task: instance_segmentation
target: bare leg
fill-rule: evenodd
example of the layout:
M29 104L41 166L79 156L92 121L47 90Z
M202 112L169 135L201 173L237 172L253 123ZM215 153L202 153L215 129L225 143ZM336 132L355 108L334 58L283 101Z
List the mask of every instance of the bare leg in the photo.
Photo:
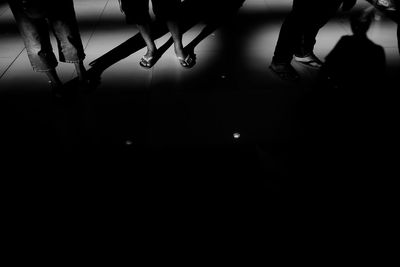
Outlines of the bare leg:
M182 33L176 21L167 21L167 25L169 30L171 33L174 43L174 47L177 57L183 58L183 59L187 57L187 55L184 50L182 40Z
M182 37L182 33L178 24L176 21L167 21L167 24L168 28L171 33L174 43L174 49L177 57L181 65L186 68L190 68L194 66L196 64L195 61L195 57L194 57L186 52L183 47Z
M138 24L137 26L141 34L141 35L145 42L147 47L147 52L145 55L146 58L149 58L154 56L157 50L156 46L152 37L151 29L149 24L142 24L144 25Z

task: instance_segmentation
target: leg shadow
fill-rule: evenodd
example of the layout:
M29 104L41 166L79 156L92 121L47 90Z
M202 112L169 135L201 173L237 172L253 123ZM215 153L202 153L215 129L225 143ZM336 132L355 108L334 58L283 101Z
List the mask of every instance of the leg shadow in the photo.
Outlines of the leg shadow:
M195 37L185 48L186 51L190 54L194 55L195 53L194 51L197 46L210 35L219 28L219 25L212 23L214 24L209 24L204 27L200 33L200 34Z
M192 10L187 15L184 20L185 24L183 26L185 31L187 31L195 25L201 21L204 21L206 25L202 30L199 35L194 38L185 48L187 52L194 55L194 51L197 46L210 35L223 25L228 21L233 18L242 6L245 0L222 0L217 3L213 1L209 0L202 1L194 0L187 0L191 5ZM198 14L197 16L193 16L193 14Z

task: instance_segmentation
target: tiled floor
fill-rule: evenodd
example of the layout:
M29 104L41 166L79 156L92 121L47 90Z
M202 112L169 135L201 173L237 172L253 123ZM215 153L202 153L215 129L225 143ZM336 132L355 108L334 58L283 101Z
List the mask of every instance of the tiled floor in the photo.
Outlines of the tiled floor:
M291 7L291 0L247 0L234 18L226 21L196 45L197 65L192 69L188 70L181 67L175 57L171 46L166 46L166 52L151 71L141 68L138 63L145 49L136 51L107 66L101 74L100 84L94 91L80 95L74 102L65 106L52 103L45 76L32 72L22 41L19 37L11 12L4 3L0 3L0 100L2 123L2 146L18 160L21 154L28 158L33 158L42 150L48 153L63 154L96 155L104 161L123 158L122 162L135 155L145 154L145 165L154 170L166 167L171 174L176 172L184 176L202 175L206 177L212 174L212 167L219 166L221 177L225 174L250 176L255 173L261 177L268 177L269 190L274 190L283 184L294 187L298 184L278 179L311 173L315 176L326 176L338 174L318 165L328 155L333 136L313 131L321 121L311 120L308 114L319 115L318 119L325 120L324 115L317 107L325 106L322 102L330 97L315 99L314 93L317 71L293 64L302 76L302 80L296 84L280 81L268 68L274 49L281 23ZM75 6L87 57L85 64L91 70L91 62L99 63L110 50L121 51L123 43L139 33L134 26L126 25L116 0L75 0ZM372 40L385 48L388 66L388 81L382 83L382 91L397 87L388 82L396 81L400 68L395 24L384 17L379 21L375 21L369 35ZM323 59L334 46L341 36L351 33L344 13L340 13L320 31L315 53ZM185 46L195 40L206 26L205 22L199 22L184 33ZM58 70L63 81L67 83L74 77L73 66L60 63ZM157 40L158 47L168 43L169 37L168 33ZM360 2L357 8L362 8L367 4ZM240 134L240 138L234 138L235 133ZM165 161L173 165L161 164Z

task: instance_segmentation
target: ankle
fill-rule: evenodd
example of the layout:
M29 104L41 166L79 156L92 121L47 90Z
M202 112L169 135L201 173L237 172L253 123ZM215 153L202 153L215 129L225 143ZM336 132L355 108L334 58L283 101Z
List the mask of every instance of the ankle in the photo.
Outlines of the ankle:
M155 53L153 52L157 51L157 48L155 44L154 43L152 44L148 44L147 47L147 51L151 53Z
M181 57L185 57L187 55L183 48L177 48L179 49L175 49L175 52L176 56Z
M153 56L157 53L157 48L155 47L150 47L152 48L148 48L145 55L148 57Z

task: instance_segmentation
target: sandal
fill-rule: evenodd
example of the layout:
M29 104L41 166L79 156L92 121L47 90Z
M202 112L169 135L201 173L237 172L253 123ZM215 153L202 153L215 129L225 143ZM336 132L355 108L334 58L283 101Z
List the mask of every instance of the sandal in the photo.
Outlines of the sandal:
M146 69L152 68L157 60L156 55L156 53L154 53L154 55L149 57L143 56L140 61L139 64L144 68L148 68Z
M195 58L190 54L188 54L186 58L181 57L177 57L182 67L183 66L185 68L190 68L194 66L195 64Z

